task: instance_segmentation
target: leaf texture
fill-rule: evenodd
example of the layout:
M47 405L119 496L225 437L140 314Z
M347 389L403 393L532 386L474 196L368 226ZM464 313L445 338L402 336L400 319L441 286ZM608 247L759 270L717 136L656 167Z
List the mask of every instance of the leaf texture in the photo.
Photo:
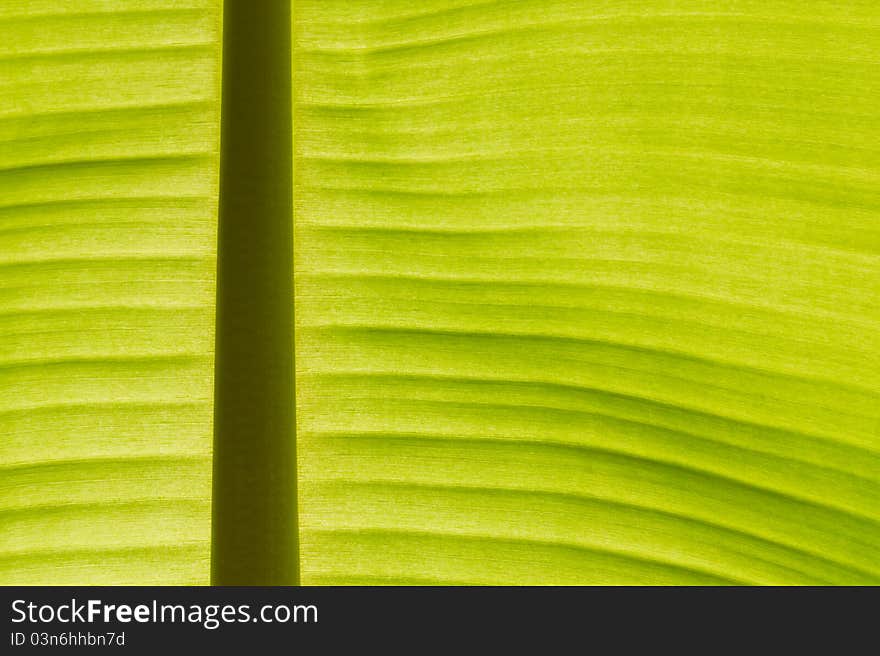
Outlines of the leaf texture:
M219 122L219 3L214 0L7 0L0 5L0 457L0 584L207 584L209 565L214 286Z
M302 581L307 584L391 583L488 584L847 584L880 582L880 154L877 137L880 126L880 10L875 2L653 0L649 1L297 0L294 7L295 252L297 395Z
M880 584L880 190L879 171L880 8L868 0L762 0L624 0L295 0L293 17L295 295L301 574L305 584ZM0 584L208 583L210 550L212 393L220 69L220 3L215 0L6 0L0 14Z

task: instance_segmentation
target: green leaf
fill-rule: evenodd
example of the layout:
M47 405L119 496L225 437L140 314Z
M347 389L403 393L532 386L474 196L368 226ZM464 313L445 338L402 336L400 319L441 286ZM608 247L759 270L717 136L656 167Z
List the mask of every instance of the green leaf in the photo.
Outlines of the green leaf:
M209 567L212 387L219 91L219 11L214 0L8 1L0 6L0 433L0 584L161 584L208 583Z
M289 517L291 501L257 493L289 482L252 465L292 446L260 437L247 445L248 393L270 407L263 418L286 416L264 389L227 377L220 408L213 405L220 86L220 3L215 0L6 0L0 14L0 583L209 583L211 547L212 422L219 417L235 445L219 453L227 511L216 504L236 577L270 573L276 563L252 562L235 524L270 527L254 538L254 553L268 554L299 523L299 573L304 584L880 584L880 118L880 6L867 0L777 0L594 2L572 0L297 0L293 5L293 187L297 517ZM252 192L256 222L283 207L281 186L251 187L234 172L240 196L224 198L242 220ZM255 142L226 150L226 172L246 169L235 153L268 149L266 125L255 125ZM264 359L286 330L273 324L249 346ZM285 271L274 246L265 271ZM263 92L272 75L260 68L251 73ZM290 223L259 233L285 235Z
M732 583L795 584L880 582L880 309L879 152L880 13L875 2L794 3L782 1L710 3L696 0L608 3L536 0L517 2L298 0L295 5L296 326L302 569L303 583Z

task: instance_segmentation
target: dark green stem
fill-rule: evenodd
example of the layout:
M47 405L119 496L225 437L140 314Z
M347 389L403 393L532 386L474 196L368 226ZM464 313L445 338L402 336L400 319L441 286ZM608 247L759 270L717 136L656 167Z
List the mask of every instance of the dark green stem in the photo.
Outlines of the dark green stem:
M212 583L216 585L297 585L299 581L296 479L293 323L292 216L292 151L290 22L290 0L224 0L224 14L216 340L212 552Z

